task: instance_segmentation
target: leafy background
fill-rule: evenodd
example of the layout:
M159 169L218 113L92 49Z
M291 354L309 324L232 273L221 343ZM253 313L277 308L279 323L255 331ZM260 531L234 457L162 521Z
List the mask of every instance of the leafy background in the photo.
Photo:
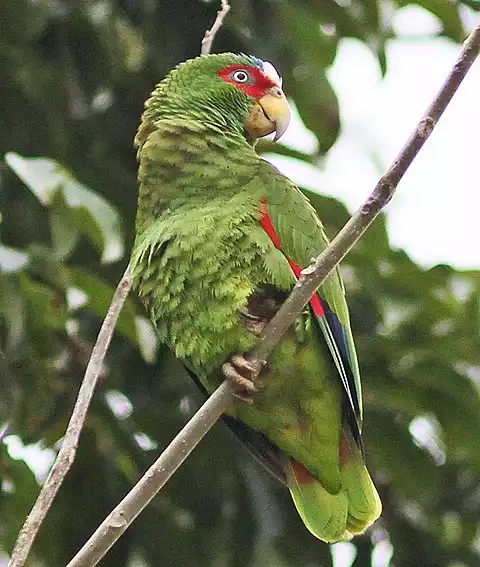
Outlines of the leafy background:
M132 241L136 203L136 163L132 142L144 101L154 85L178 62L198 54L201 37L214 18L217 4L192 0L0 1L1 22L0 47L0 107L1 155L10 152L0 168L1 241L0 246L0 429L4 443L0 443L0 551L9 554L20 527L37 494L42 475L12 450L13 440L55 450L64 431L97 332L115 286L125 266ZM384 516L367 534L336 549L355 553L354 567L377 565L411 566L440 567L478 566L480 559L480 399L480 274L440 265L425 272L402 251L390 248L384 220L380 218L343 264L365 386L365 441L369 463L384 501ZM251 458L220 423L100 564L107 566L189 565L194 566L333 566L332 548L315 540L302 525L287 494ZM38 537L30 565L64 565L201 403L201 395L165 349L158 345L135 297L131 297L120 321L82 437L77 459ZM326 75L342 38L355 37L373 49L383 72L388 64L384 46L394 35L390 19L409 1L354 0L338 3L333 0L232 0L232 11L215 44L215 50L248 51L278 64L303 120L319 141L318 155L307 155L281 146L264 148L316 164L335 142L341 125L338 101ZM436 15L444 26L441 34L459 43L465 36L458 2L420 0L415 3ZM311 194L331 235L349 218L344 205L328 197Z

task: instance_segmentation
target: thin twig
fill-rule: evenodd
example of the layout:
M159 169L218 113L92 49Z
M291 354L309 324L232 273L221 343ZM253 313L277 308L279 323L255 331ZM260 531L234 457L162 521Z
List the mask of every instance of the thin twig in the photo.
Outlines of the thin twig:
M224 20L230 9L229 1L225 0L222 0L221 4L221 8L218 12L214 23L211 29L206 31L201 43L201 55L206 55L210 54L213 42L217 33L222 25Z
M294 321L314 292L358 240L392 197L399 182L427 139L479 53L480 47L480 25L466 41L459 57L444 84L399 154L366 201L341 230L328 247L305 272L279 311L266 328L262 339L251 354L250 359L258 368ZM204 404L137 484L99 527L67 567L93 567L123 533L182 463L233 400L234 386L226 380Z
M118 317L132 285L132 278L128 267L119 283L106 316L104 320L87 367L60 451L47 479L43 486L35 503L20 532L12 552L9 567L23 567L39 529L67 473L74 461L80 435L96 385L113 333ZM201 44L201 55L209 54L216 35L230 9L229 0L222 0L220 10L211 29L207 30ZM217 415L201 436L202 437L218 418ZM193 444L191 449L185 454L185 458L195 446L198 442ZM165 483L176 468L165 478ZM221 407L227 407L229 403L225 402ZM177 466L181 465L182 459Z
M44 484L34 505L21 530L14 547L9 565L9 567L23 567L38 531L66 475L74 461L80 435L106 354L110 343L117 320L132 284L132 279L128 266L117 287L107 314L104 320L87 366L86 370L72 414L58 455L47 479Z

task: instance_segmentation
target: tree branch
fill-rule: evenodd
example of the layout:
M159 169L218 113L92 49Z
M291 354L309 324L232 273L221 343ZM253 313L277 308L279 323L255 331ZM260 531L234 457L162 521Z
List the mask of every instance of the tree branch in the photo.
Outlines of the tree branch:
M468 37L457 60L444 83L398 155L385 174L381 177L374 190L361 207L357 210L324 251L303 273L292 292L266 328L262 339L250 355L250 361L260 368L262 363L268 356L281 337L291 325L316 290L323 282L338 263L345 257L393 196L398 184L428 138L478 55L480 50L480 25Z
M47 479L44 484L35 503L20 532L14 547L9 565L9 567L23 567L39 529L66 475L74 461L80 435L106 354L110 343L117 320L132 284L132 279L128 266L117 287L107 314L104 320L88 363L75 405L59 452Z
M399 182L427 139L479 53L480 47L480 25L466 41L458 59L442 87L393 163L378 183L373 192L333 240L327 249L306 269L288 298L266 328L262 339L250 355L250 359L259 369L277 343L296 318L321 283L355 244L392 197ZM164 485L221 415L233 401L234 385L226 380L204 404L137 484L99 527L67 567L94 567L102 557Z
M210 54L213 42L217 33L222 25L225 18L230 10L230 6L228 0L222 0L221 4L221 8L218 12L215 20L213 25L211 29L206 31L201 43L201 55L206 55Z
M220 417L225 409L233 400L233 391L229 382L225 381L208 399L205 403L189 421L135 486L102 523L91 537L73 559L68 563L67 567L90 567L96 565L133 521L155 496Z

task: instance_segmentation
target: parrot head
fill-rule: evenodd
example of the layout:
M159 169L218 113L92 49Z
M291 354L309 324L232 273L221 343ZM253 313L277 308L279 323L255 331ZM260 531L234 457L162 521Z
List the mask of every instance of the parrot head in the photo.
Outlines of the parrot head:
M272 64L256 58L249 58L254 64L249 62L239 63L233 63L221 69L218 73L219 78L232 85L252 101L252 106L244 123L245 130L253 138L261 137L275 132L275 140L279 139L287 129L290 119L290 111L288 103L282 89L282 81Z
M207 121L222 131L234 129L246 134L249 139L254 140L275 132L275 140L279 139L288 127L290 116L290 109L282 87L282 81L272 64L251 56L224 53L197 57L181 64L168 75L156 88L146 106L150 118L154 120L172 116Z

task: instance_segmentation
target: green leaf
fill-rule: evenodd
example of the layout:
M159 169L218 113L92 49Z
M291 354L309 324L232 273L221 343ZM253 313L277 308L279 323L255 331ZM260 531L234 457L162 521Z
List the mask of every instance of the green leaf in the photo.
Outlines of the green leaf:
M465 29L459 13L458 8L453 2L446 0L397 0L398 6L405 6L411 4L416 4L427 10L439 18L443 26L443 34L451 38L456 41L462 41L465 37Z
M38 493L38 486L34 474L23 460L15 460L9 456L6 445L2 443L0 446L0 468L4 485L0 487L0 513L3 518L9 518L8 522L2 523L2 551L11 550L26 516L30 511L32 505ZM7 491L4 487L8 487Z
M338 37L334 34L327 34L321 26L321 22L317 15L307 8L304 3L293 0L285 0L278 5L283 22L288 38L295 43L295 47L307 61L315 61L324 68L331 65L335 58L338 41Z
M8 165L21 178L43 205L52 207L58 214L65 204L70 210L70 220L74 222L79 232L87 236L102 253L102 262L109 263L119 260L123 255L124 251L120 217L115 208L104 199L81 183L66 169L54 160L46 158L25 158L13 152L7 154L5 158ZM67 236L64 224L60 230L57 219L55 223L55 229L54 241L60 254L68 254L74 243L75 236L71 230ZM65 245L60 245L58 241L62 232L67 241Z
M16 350L23 338L24 333L25 313L24 297L19 291L19 283L17 274L8 274L2 273L0 276L0 317L5 328L5 336L3 346L5 353Z
M426 450L415 445L407 427L398 420L392 419L392 415L385 413L370 410L364 432L365 444L369 462L374 464L376 470L381 471L404 498L408 499L424 501L433 493L439 480L439 470L433 459ZM382 430L382 435L377 434Z
M480 10L480 0L460 0L460 2L466 5L475 10Z
M326 75L325 69L319 64L303 66L302 72L295 73L292 77L288 78L288 83L293 86L293 97L302 118L307 128L311 130L317 137L319 145L319 153L324 154L331 148L337 138L340 126L340 122L338 100Z
M25 274L21 274L19 281L21 294L25 297L27 310L26 318L28 322L28 330L40 336L46 329L64 330L66 322L67 314L64 303L59 297L58 292L43 284L32 280Z
M36 244L32 244L27 250L29 259L28 268L29 274L33 274L43 281L49 284L54 290L65 292L66 280L65 266L52 250L42 245Z
M71 220L71 215L62 214L56 210L52 210L50 217L50 228L53 247L58 258L63 260L69 257L74 250L80 236L80 232L77 226Z

